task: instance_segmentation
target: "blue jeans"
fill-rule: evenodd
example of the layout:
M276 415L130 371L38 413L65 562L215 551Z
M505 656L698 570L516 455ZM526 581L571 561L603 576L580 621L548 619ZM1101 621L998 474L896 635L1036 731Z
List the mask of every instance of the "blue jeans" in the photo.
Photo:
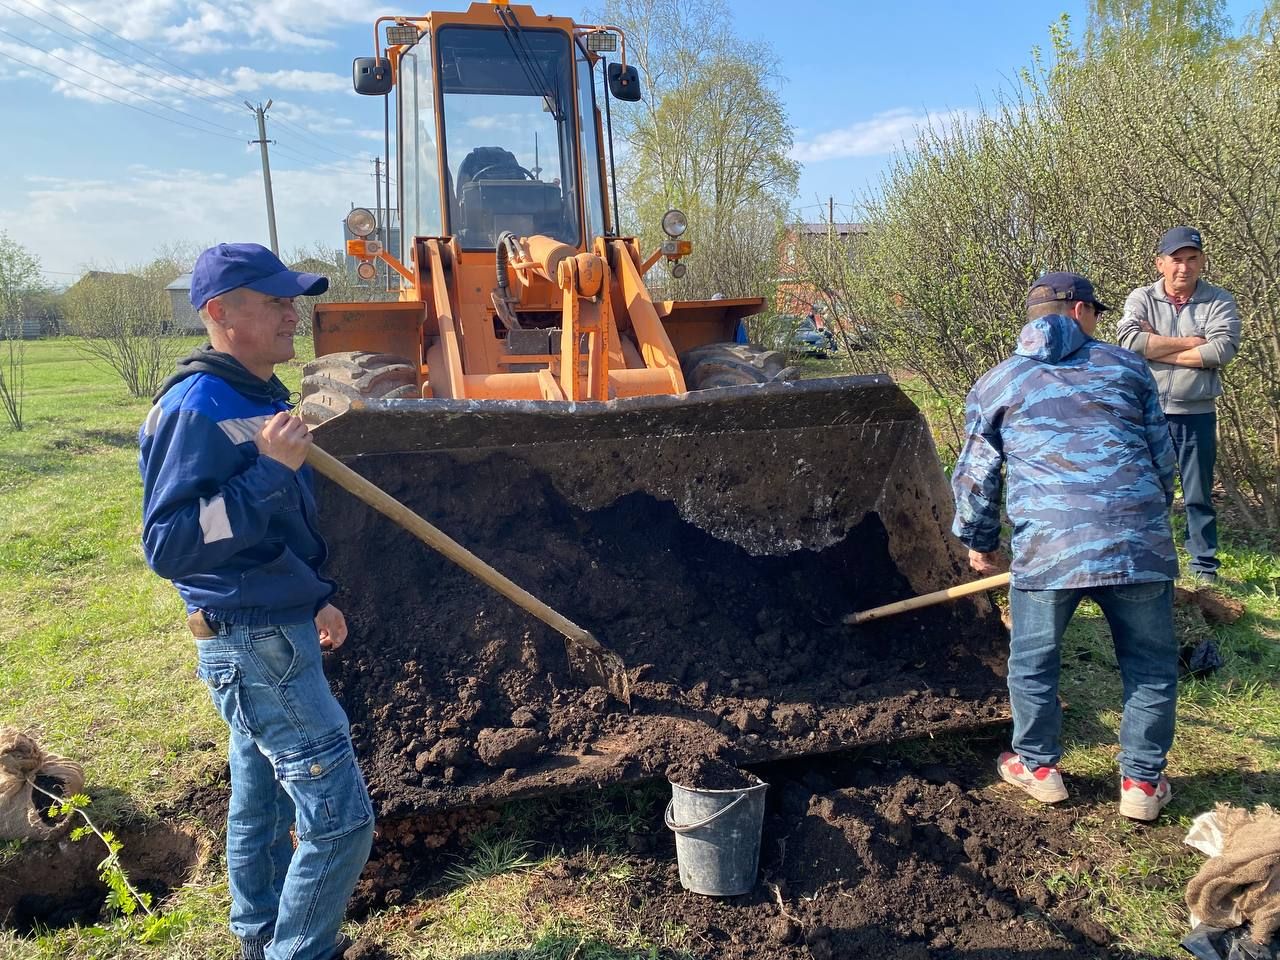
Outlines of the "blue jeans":
M214 704L230 729L229 755L232 789L227 826L227 865L232 901L230 927L241 941L243 957L275 960L331 960L346 905L370 852L374 821L371 803L354 755L347 717L333 696L324 675L317 633L313 623L274 627L219 625L216 637L197 640L198 674L209 687ZM295 827L296 851L289 834Z
M1123 700L1119 763L1123 776L1156 783L1163 771L1174 734L1177 688L1177 646L1173 625L1173 584L1169 580L1111 586L1049 590L1010 590L1012 625L1008 681L1014 724L1012 748L1031 769L1057 763L1061 756L1061 708L1058 699L1061 641L1066 627L1081 600L1088 595L1101 607L1109 625L1122 680Z
M1191 573L1216 573L1220 563L1216 556L1218 544L1215 509L1212 502L1213 475L1216 458L1216 413L1198 414L1168 414L1167 419L1178 465L1187 517L1187 531L1186 548L1190 557Z

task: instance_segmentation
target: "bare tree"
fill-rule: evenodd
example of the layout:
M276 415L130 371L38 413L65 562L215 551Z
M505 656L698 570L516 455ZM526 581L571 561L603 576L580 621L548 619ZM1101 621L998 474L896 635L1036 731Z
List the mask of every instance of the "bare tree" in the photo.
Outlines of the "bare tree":
M399 293L384 289L382 279L369 282L360 280L348 269L345 256L341 250L317 242L311 246L296 248L285 260L294 269L322 274L329 279L329 289L321 297L304 297L294 300L300 318L299 335L310 336L316 303L341 302L370 302L396 300Z
M88 356L104 363L117 373L133 397L151 397L187 346L181 337L172 334L172 311L165 287L185 266L168 259L158 259L127 272L90 271L67 292L65 299L66 327L81 339L77 347Z
M0 230L0 338L4 339L6 345L4 357L0 359L0 405L13 429L22 431L26 380L25 375L26 345L24 324L28 301L43 292L39 260Z

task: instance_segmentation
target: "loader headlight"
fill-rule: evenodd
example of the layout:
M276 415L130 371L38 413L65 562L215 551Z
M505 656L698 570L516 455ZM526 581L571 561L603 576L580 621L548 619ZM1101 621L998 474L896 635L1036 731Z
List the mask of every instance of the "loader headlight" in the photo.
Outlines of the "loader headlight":
M366 261L359 264L357 268L357 276L362 280L367 281L371 281L375 279L377 275L377 269L373 263Z
M355 208L347 215L345 222L348 229L355 237L365 238L373 234L377 227L377 222L373 213L366 208Z
M397 45L410 46L417 43L420 38L421 32L415 25L398 23L386 27L386 41L389 46Z
M592 52L615 52L618 46L617 35L609 31L603 30L596 30L585 34L586 48Z
M686 264L679 262L672 264L670 271L672 277L678 280L686 276L688 269Z
M674 239L680 237L686 232L688 224L686 215L678 209L670 209L663 216L661 220L661 228L666 235Z

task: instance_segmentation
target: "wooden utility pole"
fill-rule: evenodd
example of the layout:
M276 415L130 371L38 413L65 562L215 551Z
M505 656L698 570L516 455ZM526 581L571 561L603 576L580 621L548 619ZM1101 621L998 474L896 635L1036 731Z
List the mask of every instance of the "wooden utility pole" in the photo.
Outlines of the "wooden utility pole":
M259 137L255 142L260 145L271 250L279 257L279 249L268 153L268 140L266 136L265 121L266 112L271 106L273 101L269 99L266 104L255 107L247 101L244 101L246 106L256 114Z

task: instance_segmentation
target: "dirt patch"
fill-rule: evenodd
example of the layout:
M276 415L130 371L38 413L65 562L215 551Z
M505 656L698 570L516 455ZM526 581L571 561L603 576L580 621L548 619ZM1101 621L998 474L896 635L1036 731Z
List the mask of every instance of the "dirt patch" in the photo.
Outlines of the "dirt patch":
M109 888L99 879L97 867L106 851L96 837L87 837L76 842L29 842L5 859L0 870L0 925L25 937L42 928L58 928L76 924L91 924L106 918L104 903ZM189 879L205 854L196 832L155 823L146 827L115 827L114 834L122 842L121 863L132 884L139 892L151 894L155 904Z
M563 904L568 916L585 889L608 900L608 909L622 925L636 924L656 940L672 929L687 931L685 947L696 957L712 960L825 960L848 957L1014 960L1031 956L1046 960L1112 956L1113 935L1083 910L1084 890L1048 891L1043 878L1055 871L1066 877L1088 862L1072 830L1080 811L1033 805L997 781L985 762L950 768L935 763L905 764L876 750L861 757L845 756L756 768L770 785L760 858L760 882L750 894L721 900L686 892L680 887L673 839L656 812L626 837L626 883L598 884L600 849L620 839L592 833L584 824L609 819L600 808L634 815L637 794L575 795L555 801L536 830L541 846L563 856L536 873L530 902ZM431 857L403 856L419 866L434 860L432 883L460 851L452 841ZM396 855L385 847L363 881L364 896L379 901L377 872ZM645 789L659 812L666 800L653 787ZM414 892L404 885L395 888L396 903ZM397 831L386 822L385 844Z
M569 672L562 638L414 539L332 491L325 506L341 605L352 626L352 638L329 662L330 679L352 722L353 738L380 815L395 816L656 776L677 760L716 753L733 766L978 726L1006 717L1001 671L1007 637L986 601L955 603L850 629L840 624L843 613L910 595L911 588L892 560L891 535L873 512L821 548L758 556L685 520L674 504L639 492L624 495L598 510L580 509L544 476L519 459L494 456L471 463L433 462L429 483L383 462L360 466L375 481L464 541L467 547L619 652L630 668L634 694L630 711L600 688L586 688ZM515 489L514 499L493 492Z
M1244 615L1245 607L1242 601L1206 587L1191 589L1180 586L1175 586L1175 605L1197 608L1207 622L1213 624L1233 624Z

